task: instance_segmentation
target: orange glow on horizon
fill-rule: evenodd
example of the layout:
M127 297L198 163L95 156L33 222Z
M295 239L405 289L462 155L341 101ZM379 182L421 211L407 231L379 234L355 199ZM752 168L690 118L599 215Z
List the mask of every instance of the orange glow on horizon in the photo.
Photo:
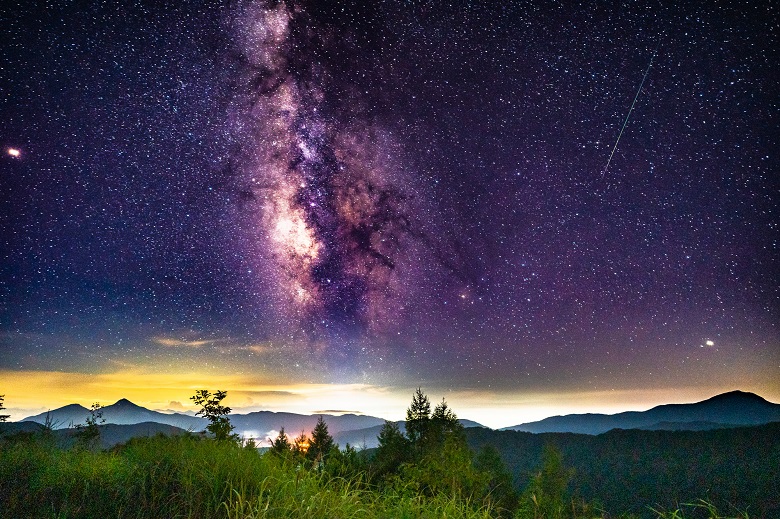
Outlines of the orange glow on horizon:
M308 437L304 436L295 439L294 444L295 448L304 454L306 454L310 446L310 442Z
M269 382L260 375L253 376L200 373L151 373L136 369L126 369L115 373L92 374L52 371L20 371L0 370L1 389L12 421L74 403L88 407L95 402L109 406L123 397L151 410L196 410L189 399L197 389L221 389L229 392L225 402L236 414L262 410L305 414L323 414L321 410L348 410L391 420L402 420L414 391L413 387L358 384L290 383ZM661 404L697 402L734 389L753 392L772 402L780 402L780 390L775 386L747 387L689 387L580 391L523 391L456 390L432 387L422 388L432 402L438 402L443 395L458 417L473 420L489 427L498 428L539 420L550 416L577 413L597 413L612 414L624 411L642 411Z

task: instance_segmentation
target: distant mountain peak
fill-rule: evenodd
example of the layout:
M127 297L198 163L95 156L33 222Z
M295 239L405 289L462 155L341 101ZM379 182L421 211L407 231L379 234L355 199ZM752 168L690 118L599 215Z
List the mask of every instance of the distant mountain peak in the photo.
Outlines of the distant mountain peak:
M626 429L659 428L658 424L673 424L674 429L699 429L714 427L710 424L726 427L732 427L738 425L757 425L780 420L780 404L772 403L753 393L736 390L713 396L700 402L680 404L662 404L645 411L629 411L611 415L599 414L576 414L546 418L537 422L527 423L505 428L509 429L536 433L543 432L570 432L592 434L600 434L611 429ZM672 428L672 425L662 425L666 428Z
M75 411L73 410L82 411L80 410L88 411L89 409L79 404L73 403L75 404L69 404L64 406L58 409L69 411ZM51 413L51 410L47 411Z
M134 409L141 408L141 406L137 405L125 398L122 398L110 406L113 407L126 408L130 408Z
M721 401L730 401L737 400L769 403L767 400L760 396L751 392L747 392L738 390L731 391L716 395L704 401L704 402Z

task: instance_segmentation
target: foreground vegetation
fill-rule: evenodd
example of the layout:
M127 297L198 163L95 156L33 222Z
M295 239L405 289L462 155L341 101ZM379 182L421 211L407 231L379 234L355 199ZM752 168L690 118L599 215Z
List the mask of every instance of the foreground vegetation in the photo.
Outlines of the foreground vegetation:
M253 450L243 449L232 443L203 440L194 436L137 439L114 451L97 453L81 449L62 450L39 441L6 444L0 453L0 498L3 517L47 517L120 518L163 517L175 518L332 517L489 517L488 510L477 510L460 500L439 495L426 500L402 486L378 492L373 490L360 478L342 478L329 473L305 469L272 455L259 455Z
M359 451L347 446L342 450L335 445L322 418L312 432L291 439L282 431L269 450L261 454L251 441L243 446L235 437L220 401L224 394L201 393L206 417L214 424L207 434L137 438L107 451L96 448L95 433L99 434L99 408L94 409L93 419L76 431L75 444L64 446L50 430L0 437L0 518L36 517L49 518L272 518L485 518L494 517L546 519L616 517L572 497L570 490L572 470L564 465L561 450L548 444L543 449L541 463L518 492L496 449L487 445L475 454L468 448L464 431L444 400L432 410L426 396L418 390L407 413L405 434L395 424L386 423L379 437L380 447L373 452ZM658 511L644 508L654 516L666 519L719 518L718 512L709 503L699 502Z

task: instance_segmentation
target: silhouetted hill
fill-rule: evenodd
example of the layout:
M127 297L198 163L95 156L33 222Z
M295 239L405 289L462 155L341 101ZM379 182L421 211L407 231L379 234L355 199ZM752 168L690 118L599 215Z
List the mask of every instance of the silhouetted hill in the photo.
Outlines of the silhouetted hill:
M121 399L115 403L102 408L103 418L106 424L128 425L146 422L154 422L173 426L188 430L203 430L207 424L207 420L201 417L195 417L178 413L170 414L152 411L137 405L126 399ZM72 404L48 412L26 418L21 421L45 423L48 415L55 428L66 428L85 423L91 410L76 404Z
M182 414L190 416L196 416L196 412L191 410L179 411L171 409L156 409L156 411L166 414Z
M503 429L536 433L549 432L569 432L589 434L599 434L614 429L628 429L649 428L662 423L674 423L677 429L683 428L685 424L691 424L691 429L697 429L702 422L722 424L727 426L744 425L758 425L780 420L780 405L769 402L755 394L739 391L732 391L711 398L701 402L688 404L671 404L661 405L643 412L625 412L612 415L600 414L576 414L552 417L539 421L507 427Z
M44 425L48 420L52 427L56 429L73 427L77 424L85 422L87 416L89 416L89 409L77 404L71 404L60 408L33 416L25 418L19 422L36 422Z
M244 414L231 414L230 419L235 428L235 432L243 436L251 436L263 441L269 436L275 436L282 426L292 438L304 431L309 435L320 415L305 415L281 412L261 411ZM204 430L208 422L205 418L179 413L166 413L150 410L137 405L126 399L121 399L115 403L102 408L104 424L128 425L152 422L198 432ZM78 404L74 404L26 418L22 421L44 424L48 418L56 429L62 429L85 423L90 410ZM369 428L384 423L383 419L367 415L345 414L343 415L322 415L327 424L332 435L348 430Z
M691 422L660 422L652 425L636 428L643 430L658 430L677 431L681 430L696 431L701 431L730 428L741 427L741 425L733 424L727 424L704 421L695 421Z
M333 434L335 442L343 449L348 444L358 449L368 449L378 447L378 436L383 426L383 424L367 428L338 432L340 433ZM402 424L405 422L396 422Z
M354 429L363 429L384 423L384 419L366 415L347 414L341 415L305 415L293 413L264 411L260 411L244 414L231 414L230 419L235 428L235 432L242 436L253 437L262 441L269 437L275 437L279 430L284 427L286 434L293 439L303 431L308 435L317 423L319 416L322 416L328 427L329 433L334 436L343 431Z
M41 433L44 429L42 424L31 422L0 422L0 438L21 433Z

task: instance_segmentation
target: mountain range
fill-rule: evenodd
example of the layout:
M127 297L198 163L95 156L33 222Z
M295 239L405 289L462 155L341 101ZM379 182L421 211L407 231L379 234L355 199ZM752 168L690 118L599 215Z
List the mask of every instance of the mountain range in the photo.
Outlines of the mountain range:
M615 429L678 430L709 430L739 426L764 424L780 420L780 404L774 404L752 393L731 391L698 403L661 405L642 412L625 412L611 415L601 414L576 414L551 417L540 421L521 424L501 429L534 433L569 432L596 435ZM116 438L122 438L136 430L154 432L203 431L208 422L204 418L187 414L153 411L137 405L126 399L122 399L114 404L102 408L105 423L120 426L147 424L144 429L121 427L116 430L125 431ZM275 436L282 427L292 439L302 432L310 433L320 415L305 415L281 412L259 411L245 414L231 414L230 419L237 433L244 437L252 437L262 441ZM386 420L374 416L350 414L338 415L322 414L331 434L339 445L376 447L378 434ZM26 418L22 422L50 423L54 429L69 428L86 421L90 410L78 404L72 404L51 411ZM478 423L468 420L459 420L466 427L485 427ZM158 424L178 429L157 428L150 424ZM399 428L404 431L404 421L399 421Z
M121 399L115 403L101 408L103 418L107 424L127 425L145 422L154 422L173 426L187 430L202 430L208 422L205 418L179 413L166 413L150 410L135 404L126 399ZM48 422L54 429L69 428L85 423L90 414L90 409L78 404L71 404L60 408L26 418L22 420L44 424Z
M304 415L292 413L263 411L244 414L230 414L230 420L237 433L244 437L252 437L262 441L270 437L274 438L282 427L291 439L303 432L309 433L314 427L320 415ZM122 399L114 404L102 407L102 415L106 425L123 426L154 423L178 428L179 432L204 430L208 422L205 418L186 414L154 411L137 405L126 399ZM336 415L322 414L329 430L336 442L343 446L349 443L355 446L375 447L377 437L385 420L374 416L350 414ZM20 422L50 423L54 429L71 428L86 422L91 410L77 404L72 404L53 410L26 418ZM466 427L483 427L481 424L468 420L459 420ZM401 431L405 430L404 421L398 422ZM122 428L116 430L132 431L136 429ZM154 429L153 433L162 432Z
M302 431L310 432L321 415L304 415L292 413L263 411L244 414L231 414L230 419L235 431L242 436L257 438L263 440L269 435L275 436L283 426L290 437L296 436ZM145 422L151 422L173 426L184 430L203 431L208 423L205 418L181 413L166 413L150 410L135 404L126 399L121 399L115 403L101 408L102 416L106 424L129 425ZM36 422L44 425L47 421L56 429L73 427L86 422L91 410L77 404L72 404L57 409L26 418L21 421ZM341 415L322 415L327 423L331 434L380 426L384 423L383 419L366 415L345 414Z
M610 415L604 414L574 414L550 417L543 420L506 427L502 429L535 433L566 432L596 435L615 429L680 430L706 430L748 425L760 425L780 420L780 404L772 403L753 393L738 391L733 391L718 395L700 402L688 404L664 404L642 412L629 411Z

